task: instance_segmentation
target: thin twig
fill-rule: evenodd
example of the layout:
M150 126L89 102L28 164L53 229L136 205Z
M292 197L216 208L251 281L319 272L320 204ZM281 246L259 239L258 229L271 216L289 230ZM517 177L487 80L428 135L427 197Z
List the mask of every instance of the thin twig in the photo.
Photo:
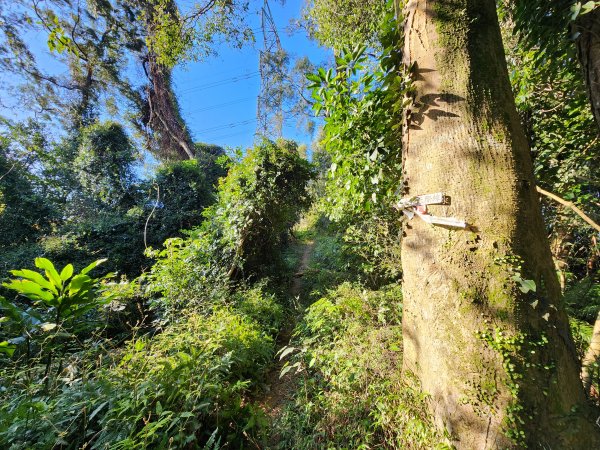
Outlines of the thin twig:
M160 200L160 187L157 183L156 188L157 186L157 198L154 206L152 210L145 223L144 232L144 245L146 249L147 247L147 227L150 219L154 213L157 207Z
M1 176L0 177L0 181L6 176L15 168L16 164L16 161L9 170Z

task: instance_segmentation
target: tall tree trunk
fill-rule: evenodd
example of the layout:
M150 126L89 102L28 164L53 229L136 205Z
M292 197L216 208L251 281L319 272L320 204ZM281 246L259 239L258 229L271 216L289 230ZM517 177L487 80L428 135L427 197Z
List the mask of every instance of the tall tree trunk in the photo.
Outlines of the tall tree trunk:
M592 11L579 17L573 25L573 30L579 34L576 43L578 56L582 69L588 97L597 126L600 127L600 8L597 7ZM588 395L592 394L593 369L592 365L600 359L600 313L596 320L590 344L582 363L582 378L585 390Z
M405 64L414 64L415 102L405 128L403 166L407 196L443 192L452 197L450 206L430 206L432 214L466 219L470 230L453 230L432 226L416 218L407 224L402 245L402 264L404 276L404 370L415 373L431 397L431 405L437 424L450 432L454 445L461 449L511 448L529 445L533 448L600 448L600 434L590 418L579 376L578 362L564 309L540 210L526 138L521 127L510 88L494 0L409 0L405 8ZM537 292L532 292L530 280L534 280Z
M148 69L149 83L147 96L149 111L149 126L157 135L158 150L161 157L179 159L194 159L195 155L193 142L190 135L180 114L176 98L171 85L171 73L170 69L157 62L155 56L151 52L148 56Z
M579 34L576 43L578 55L582 68L587 91L596 123L600 128L600 6L587 14L581 15L573 25L573 30Z
M178 103L171 82L171 69L159 62L157 56L153 51L149 50L146 56L146 65L145 70L149 80L146 99L148 104L148 125L155 134L159 156L168 159L194 159L195 153L192 139L179 110ZM158 26L155 8L157 0L140 0L140 4L146 15L146 33L150 36L154 36L156 27ZM168 14L175 20L179 20L177 13L177 6L174 0L167 0L164 7Z

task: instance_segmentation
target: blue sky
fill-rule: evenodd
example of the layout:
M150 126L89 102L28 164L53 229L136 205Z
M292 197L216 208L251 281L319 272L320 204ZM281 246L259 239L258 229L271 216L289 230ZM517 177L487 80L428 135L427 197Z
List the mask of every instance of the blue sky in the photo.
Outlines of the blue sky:
M218 56L198 63L190 63L183 67L177 68L174 73L174 85L184 117L196 141L218 144L222 146L247 147L253 143L256 127L257 97L260 87L260 78L258 74L259 63L258 58L262 40L260 32L260 17L257 11L263 2L259 0L252 0L251 5L250 27L255 31L256 43L237 50L223 46L218 49ZM300 17L304 0L287 0L283 6L275 0L270 3L271 10L283 48L294 56L308 56L314 64L319 64L331 58L331 52L308 39L302 29L290 35L287 31L291 21ZM303 143L310 144L312 137L303 130L297 130L294 123L287 123L284 129L284 137L293 139Z
M248 21L249 26L255 33L256 43L247 45L241 49L234 49L224 45L217 48L218 55L197 63L188 63L175 69L173 76L175 90L182 110L182 115L189 127L195 141L217 144L226 147L249 147L254 142L256 127L257 97L260 88L259 65L258 59L263 40L260 30L260 9L264 0L251 0ZM293 56L308 56L315 65L331 60L331 52L308 38L303 30L297 30L293 34L287 33L291 22L300 18L305 0L287 0L283 6L279 0L271 0L270 6L283 48ZM46 41L48 35L41 31L32 31L28 36L29 43L45 73L59 74L66 72L65 66L49 53ZM6 88L19 82L9 74L0 73L0 95L2 99L2 113L13 119L23 119L29 112L19 104L17 99L5 94ZM289 121L284 128L284 137L309 145L313 138L306 131L296 129L295 122ZM130 74L133 78L142 77L141 68L136 63Z

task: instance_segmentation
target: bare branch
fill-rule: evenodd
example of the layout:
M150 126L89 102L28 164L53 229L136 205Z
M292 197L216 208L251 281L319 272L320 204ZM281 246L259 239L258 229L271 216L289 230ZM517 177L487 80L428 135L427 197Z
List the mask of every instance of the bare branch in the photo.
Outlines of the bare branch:
M556 195L544 190L537 185L536 189L539 193L547 197L552 199L561 204L571 209L582 218L582 219L599 232L600 232L600 225L595 222L580 209L572 202L566 200Z

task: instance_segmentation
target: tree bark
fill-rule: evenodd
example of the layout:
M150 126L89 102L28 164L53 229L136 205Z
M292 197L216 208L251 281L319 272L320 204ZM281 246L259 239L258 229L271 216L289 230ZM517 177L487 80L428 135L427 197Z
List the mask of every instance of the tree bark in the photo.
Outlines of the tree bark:
M586 89L596 123L600 128L600 6L588 13L580 16L573 25L573 30L579 33L576 44L579 60L582 67Z
M594 375L597 377L599 374L597 368L593 367L593 364L597 362L600 358L600 312L596 319L589 347L582 362L582 374L581 376L586 394L591 395L592 386Z
M449 431L453 444L460 449L540 448L600 448L600 430L593 423L579 377L579 367L543 223L527 141L514 106L494 0L409 0L405 8L405 62L414 72L415 101L405 123L403 165L407 196L444 192L452 198L449 206L430 206L431 214L465 219L470 230L454 230L431 226L416 218L406 224L402 248L404 308L404 370L412 372L421 380L423 390L431 394L431 406L437 425ZM535 281L536 291L528 289L529 280Z
M149 79L149 84L147 90L148 115L147 124L155 134L156 141L158 145L158 156L167 159L175 159L182 160L195 158L195 148L190 134L180 113L178 103L171 82L171 69L160 63L156 55L150 49L146 56L147 68L145 67L146 73ZM155 29L158 25L155 10L156 0L144 0L139 2L146 15L146 33L150 36L154 35ZM174 20L178 20L177 12L177 6L174 0L168 0L165 7Z
M160 157L184 160L189 159L194 159L195 155L193 142L180 114L175 95L171 85L171 70L156 61L155 55L148 54L148 65L149 83L147 96L149 107L149 124L151 128L157 135Z

